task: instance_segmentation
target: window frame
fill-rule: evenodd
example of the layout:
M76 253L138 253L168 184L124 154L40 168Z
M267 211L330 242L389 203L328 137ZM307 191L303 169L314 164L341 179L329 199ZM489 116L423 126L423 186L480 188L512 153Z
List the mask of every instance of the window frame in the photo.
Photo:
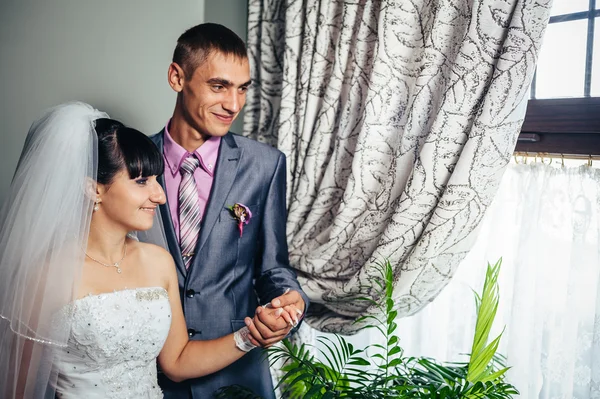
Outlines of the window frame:
M591 87L595 24L596 18L600 17L600 9L596 9L596 0L589 0L589 6L587 11L551 16L549 24L588 19L586 54L586 63L584 87L584 97L576 98L544 99L536 99L536 74L534 74L530 90L531 90L525 118L516 146L515 151L522 152L585 155L600 155L600 97L591 97Z
M600 97L556 99L529 100L526 115L516 147L515 151L522 152L585 155L600 155Z

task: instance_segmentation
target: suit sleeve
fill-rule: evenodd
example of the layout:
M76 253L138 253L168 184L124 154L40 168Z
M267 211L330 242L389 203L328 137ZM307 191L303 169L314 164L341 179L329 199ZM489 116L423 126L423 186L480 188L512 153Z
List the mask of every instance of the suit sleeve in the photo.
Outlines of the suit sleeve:
M282 295L287 288L298 291L304 300L305 304L305 312L309 304L308 296L301 289L296 277L296 273L290 268L286 232L287 213L286 206L286 164L284 155L280 153L274 173L269 184L269 188L263 210L263 215L258 244L259 252L257 258L255 288L261 304L266 304L276 297Z

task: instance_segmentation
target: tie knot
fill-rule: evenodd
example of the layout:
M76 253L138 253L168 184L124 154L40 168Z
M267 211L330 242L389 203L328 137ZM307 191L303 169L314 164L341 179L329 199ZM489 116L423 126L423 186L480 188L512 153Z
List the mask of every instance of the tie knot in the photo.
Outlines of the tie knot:
M190 174L194 173L195 169L199 167L199 160L194 156L188 156L182 163L180 168L181 172L185 174L185 173Z

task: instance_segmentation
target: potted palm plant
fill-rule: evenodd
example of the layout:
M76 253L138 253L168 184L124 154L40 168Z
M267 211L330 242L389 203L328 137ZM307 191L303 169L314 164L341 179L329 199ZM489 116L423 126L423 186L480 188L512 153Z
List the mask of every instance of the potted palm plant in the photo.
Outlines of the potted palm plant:
M397 326L396 322L397 312L393 298L393 283L392 268L389 262L378 265L377 269L380 275L374 282L380 301L367 298L358 298L372 304L378 311L360 318L355 322L365 324L365 328L376 328L382 336L384 344L374 344L364 348L356 348L342 336L336 335L332 338L320 337L319 357L314 356L309 345L295 345L285 339L281 346L271 348L268 355L272 364L285 361L284 373L278 384L284 398L301 399L359 398L364 399L410 398L429 399L501 399L510 398L518 393L517 389L506 381L505 374L508 369L504 364L506 360L496 352L502 334L489 341L490 332L498 306L498 279L501 263L501 258L494 266L488 264L485 281L481 294L475 294L477 318L471 353L466 361L461 363L442 363L430 358L405 356L396 332ZM237 386L232 386L219 390L217 398L259 399L255 394Z

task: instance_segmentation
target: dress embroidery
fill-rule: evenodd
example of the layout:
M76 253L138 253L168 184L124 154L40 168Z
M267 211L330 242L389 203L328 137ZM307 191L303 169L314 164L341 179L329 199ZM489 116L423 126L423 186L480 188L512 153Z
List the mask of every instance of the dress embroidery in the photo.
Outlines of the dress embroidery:
M136 298L140 301L152 301L157 300L161 298L168 298L167 293L164 289L160 288L157 289L145 290L136 291Z
M162 288L140 288L84 297L72 303L68 312L63 312L63 316L69 314L72 326L67 348L56 350L56 365L59 375L57 383L57 397L62 398L84 398L88 399L105 398L142 398L153 399L164 398L157 382L156 359L166 339L170 327L171 313L167 292Z

